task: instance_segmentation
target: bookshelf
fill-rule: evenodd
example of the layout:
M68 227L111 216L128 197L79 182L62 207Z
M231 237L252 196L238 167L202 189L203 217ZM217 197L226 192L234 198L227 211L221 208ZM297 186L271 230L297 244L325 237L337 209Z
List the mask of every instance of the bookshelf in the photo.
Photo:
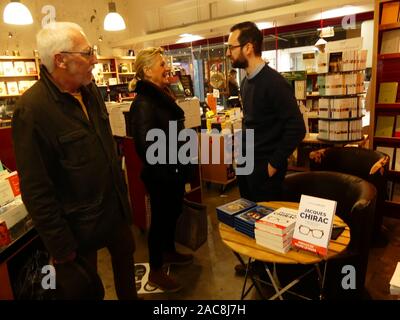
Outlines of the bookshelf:
M0 127L9 126L12 115L17 99L39 79L39 60L37 54L32 57L18 56L0 56Z
M118 83L122 84L127 83L128 83L133 79L135 75L134 68L135 57L133 56L122 56L114 58L116 59L117 71Z
M320 54L325 56L320 60L328 62L318 69L317 81L319 97L318 104L318 128L319 130L318 139L322 141L341 143L355 142L363 139L362 126L362 121L364 105L364 72L366 64L366 50L356 49L349 49L339 50L335 47Z
M116 84L118 83L118 76L116 60L114 57L98 56L97 58L98 62L92 71L95 81L98 86L104 86Z
M399 218L400 200L399 183L400 185L400 101L399 97L400 67L400 24L399 15L400 1L379 0L375 2L375 11L376 15L374 29L374 47L372 77L372 83L371 101L373 105L371 117L373 125L371 129L373 137L373 148L388 154L391 158L388 179L388 198L386 201L384 215Z

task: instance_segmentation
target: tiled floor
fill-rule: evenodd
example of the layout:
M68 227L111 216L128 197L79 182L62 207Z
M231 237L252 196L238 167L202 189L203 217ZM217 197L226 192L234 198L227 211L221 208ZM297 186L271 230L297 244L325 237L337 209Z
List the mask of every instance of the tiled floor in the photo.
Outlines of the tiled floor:
M227 188L224 194L220 194L218 186L213 185L208 189L203 186L203 202L207 204L208 218L208 241L194 253L195 259L192 265L181 267L172 267L171 274L184 285L184 289L177 293L147 294L142 297L147 300L157 299L196 300L203 300L207 299L216 300L239 299L244 278L235 275L234 267L237 263L237 259L232 253L222 242L219 236L218 227L215 211L216 206L239 198L238 188L234 185ZM372 299L378 299L391 300L396 298L389 294L389 281L394 271L396 264L400 259L400 220L385 218L384 224L390 241L386 248L371 248L366 284L369 293ZM106 290L106 299L116 299L110 260L108 252L104 249L99 252L99 271ZM136 228L134 230L137 249L135 255L135 262L148 262L146 234ZM258 299L254 289L249 295L248 299ZM177 245L178 250L190 253L190 250Z

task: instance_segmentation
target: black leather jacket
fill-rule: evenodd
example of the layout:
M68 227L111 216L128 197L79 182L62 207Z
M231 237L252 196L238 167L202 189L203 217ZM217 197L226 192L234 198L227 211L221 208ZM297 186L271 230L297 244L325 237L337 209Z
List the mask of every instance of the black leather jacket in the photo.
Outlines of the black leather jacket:
M177 164L169 164L169 141L170 137L169 130L169 121L175 121L177 128L177 135L184 127L184 112L176 103L172 96L155 85L148 81L140 80L137 84L135 91L137 95L132 103L130 110L130 133L134 140L137 152L143 163L142 178L166 182L170 179L186 178L186 167L179 163L179 158ZM165 133L166 141L166 164L150 164L146 158L146 150L155 142L151 141L146 141L146 135L150 129L160 129ZM178 141L176 140L178 148L179 149Z
M60 260L78 248L96 246L103 242L108 231L113 230L116 219L121 220L121 211L124 218L130 223L131 215L125 183L111 130L105 105L97 88L93 83L80 89L89 115L90 122L85 116L77 99L67 93L63 93L53 82L46 69L42 67L40 80L19 99L12 121L14 147L19 175L23 201L33 219L36 228L52 256Z

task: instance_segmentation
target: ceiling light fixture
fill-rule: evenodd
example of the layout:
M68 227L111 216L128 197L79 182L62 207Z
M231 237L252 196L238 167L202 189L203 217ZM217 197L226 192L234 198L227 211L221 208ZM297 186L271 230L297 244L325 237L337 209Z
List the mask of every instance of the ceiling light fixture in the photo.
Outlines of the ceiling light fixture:
M204 37L197 35L187 34L185 33L180 35L180 39L175 42L178 43L182 43L193 42L195 41L204 39Z
M3 15L3 19L4 23L8 24L17 25L28 25L33 23L33 19L29 9L18 0L11 0L11 2L7 4L7 5L4 10Z
M109 2L108 5L109 9L109 13L106 16L104 20L104 30L109 31L118 31L126 29L126 26L124 20L121 15L116 12L116 6L115 2Z

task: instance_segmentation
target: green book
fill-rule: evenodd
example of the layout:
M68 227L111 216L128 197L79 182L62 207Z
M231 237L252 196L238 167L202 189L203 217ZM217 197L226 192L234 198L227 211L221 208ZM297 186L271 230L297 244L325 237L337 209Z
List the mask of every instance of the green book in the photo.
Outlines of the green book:
M380 137L392 137L393 130L394 126L395 118L394 116L378 116L375 131L375 136Z
M381 84L380 82L379 92L378 103L395 103L396 101L398 86L398 82L382 82Z

